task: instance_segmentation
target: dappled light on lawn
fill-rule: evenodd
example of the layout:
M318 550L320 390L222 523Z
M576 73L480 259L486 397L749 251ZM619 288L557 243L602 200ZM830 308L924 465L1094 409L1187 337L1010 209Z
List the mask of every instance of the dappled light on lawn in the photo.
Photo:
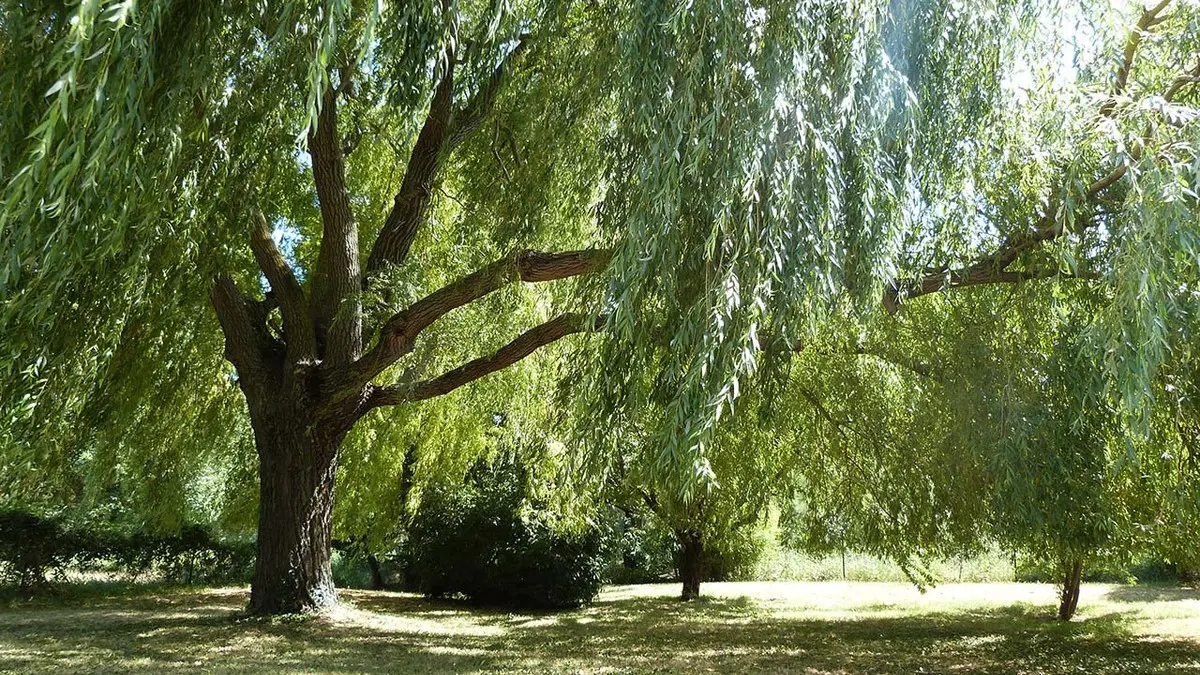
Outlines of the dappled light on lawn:
M819 583L715 583L706 585L706 596L692 603L678 603L675 585L620 586L607 589L591 607L556 613L512 613L388 592L342 591L343 604L319 617L262 619L245 617L246 589L177 590L28 603L0 614L0 670L94 672L117 670L235 672L311 672L558 673L719 672L893 673L932 672L993 673L1200 673L1200 590L1084 584L1077 620L1067 623L1052 621L1056 589L1044 584L948 584L923 593L905 584L824 582Z

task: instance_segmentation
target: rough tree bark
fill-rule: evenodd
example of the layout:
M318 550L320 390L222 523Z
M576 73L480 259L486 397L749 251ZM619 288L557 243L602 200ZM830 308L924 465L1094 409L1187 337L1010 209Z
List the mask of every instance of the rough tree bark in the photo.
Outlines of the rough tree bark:
M252 208L232 215L249 220L249 245L270 289L260 300L240 289L228 274L216 278L210 298L225 337L225 357L232 363L247 404L259 460L260 500L256 562L249 610L257 615L317 611L337 601L331 569L334 486L340 446L354 424L375 408L413 403L447 393L513 364L543 346L571 334L597 329L597 318L568 312L530 329L500 349L432 378L376 384L385 370L411 352L422 331L448 313L510 284L547 282L597 272L608 265L607 251L515 252L428 295L385 321L376 331L364 326L361 299L374 271L404 265L420 227L428 217L430 195L446 155L469 136L489 113L511 63L525 50L523 46L505 57L485 86L460 105L454 104L453 49L448 47L427 117L409 159L400 193L369 254L366 274L362 269L358 232L345 179L346 160L337 126L338 99L354 92L350 72L341 69L338 86L324 92L318 124L307 140L323 228L316 265L303 286L275 244L265 215Z
M1083 562L1079 559L1074 559L1064 564L1064 576L1062 584L1058 617L1059 621L1069 621L1075 614L1077 607L1080 593Z
M260 460L260 499L256 565L252 585L250 608L253 613L268 614L316 610L336 601L331 569L331 544L334 477L336 469L338 439L312 438L301 425L290 430L280 429L281 424L255 424L256 443Z
M704 551L703 538L699 532L689 529L685 530L677 529L675 533L679 544L678 562L679 574L682 584L681 600L687 601L700 597L700 586L703 576L703 565Z

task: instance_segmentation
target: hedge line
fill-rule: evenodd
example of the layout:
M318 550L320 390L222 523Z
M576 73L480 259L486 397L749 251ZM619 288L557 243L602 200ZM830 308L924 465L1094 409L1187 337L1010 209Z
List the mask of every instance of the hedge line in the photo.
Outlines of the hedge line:
M161 534L134 529L74 526L61 518L41 515L18 509L0 510L0 582L17 586L24 591L48 587L52 576L62 577L67 569L108 571L135 578L153 573L163 580L178 583L221 583L248 580L253 567L254 547L251 541L218 537L208 527L187 524L177 532Z

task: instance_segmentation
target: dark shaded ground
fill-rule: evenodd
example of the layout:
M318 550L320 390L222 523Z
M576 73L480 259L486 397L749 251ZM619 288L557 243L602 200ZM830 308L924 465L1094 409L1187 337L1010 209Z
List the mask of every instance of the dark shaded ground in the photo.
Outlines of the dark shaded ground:
M23 672L94 672L200 670L206 672L554 672L1061 673L1200 673L1200 635L1154 635L1154 625L1166 622L1176 630L1200 625L1200 593L1190 589L1117 587L1094 593L1083 620L1064 625L1047 619L1050 608L1018 602L1004 605L1007 585L995 585L995 602L974 602L990 588L976 585L964 596L943 586L944 598L912 597L888 584L754 584L751 597L726 596L683 605L670 597L675 587L610 590L591 608L555 614L509 614L390 593L348 592L344 597L354 605L315 619L260 620L240 616L247 597L244 589L152 590L139 594L102 594L17 605L0 611L0 670ZM829 590L838 602L825 602L817 594Z

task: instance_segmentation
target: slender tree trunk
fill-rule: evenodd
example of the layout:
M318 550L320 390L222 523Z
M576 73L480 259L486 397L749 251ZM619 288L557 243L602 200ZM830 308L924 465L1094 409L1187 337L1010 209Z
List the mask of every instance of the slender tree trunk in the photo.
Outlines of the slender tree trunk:
M332 579L331 561L333 490L340 437L325 437L302 421L281 414L269 420L255 420L252 414L260 463L260 500L257 551L249 611L256 614L279 614L317 611L336 602L337 598Z
M372 590L385 590L386 585L384 579L378 559L372 554L367 554L366 559L371 575Z
M679 544L679 575L682 582L681 600L688 601L700 596L700 585L703 575L703 542L699 533L692 530L677 530L676 533Z
M1062 621L1069 621L1073 616L1076 610L1079 598L1083 565L1082 560L1074 559L1066 564L1058 614L1058 619Z

